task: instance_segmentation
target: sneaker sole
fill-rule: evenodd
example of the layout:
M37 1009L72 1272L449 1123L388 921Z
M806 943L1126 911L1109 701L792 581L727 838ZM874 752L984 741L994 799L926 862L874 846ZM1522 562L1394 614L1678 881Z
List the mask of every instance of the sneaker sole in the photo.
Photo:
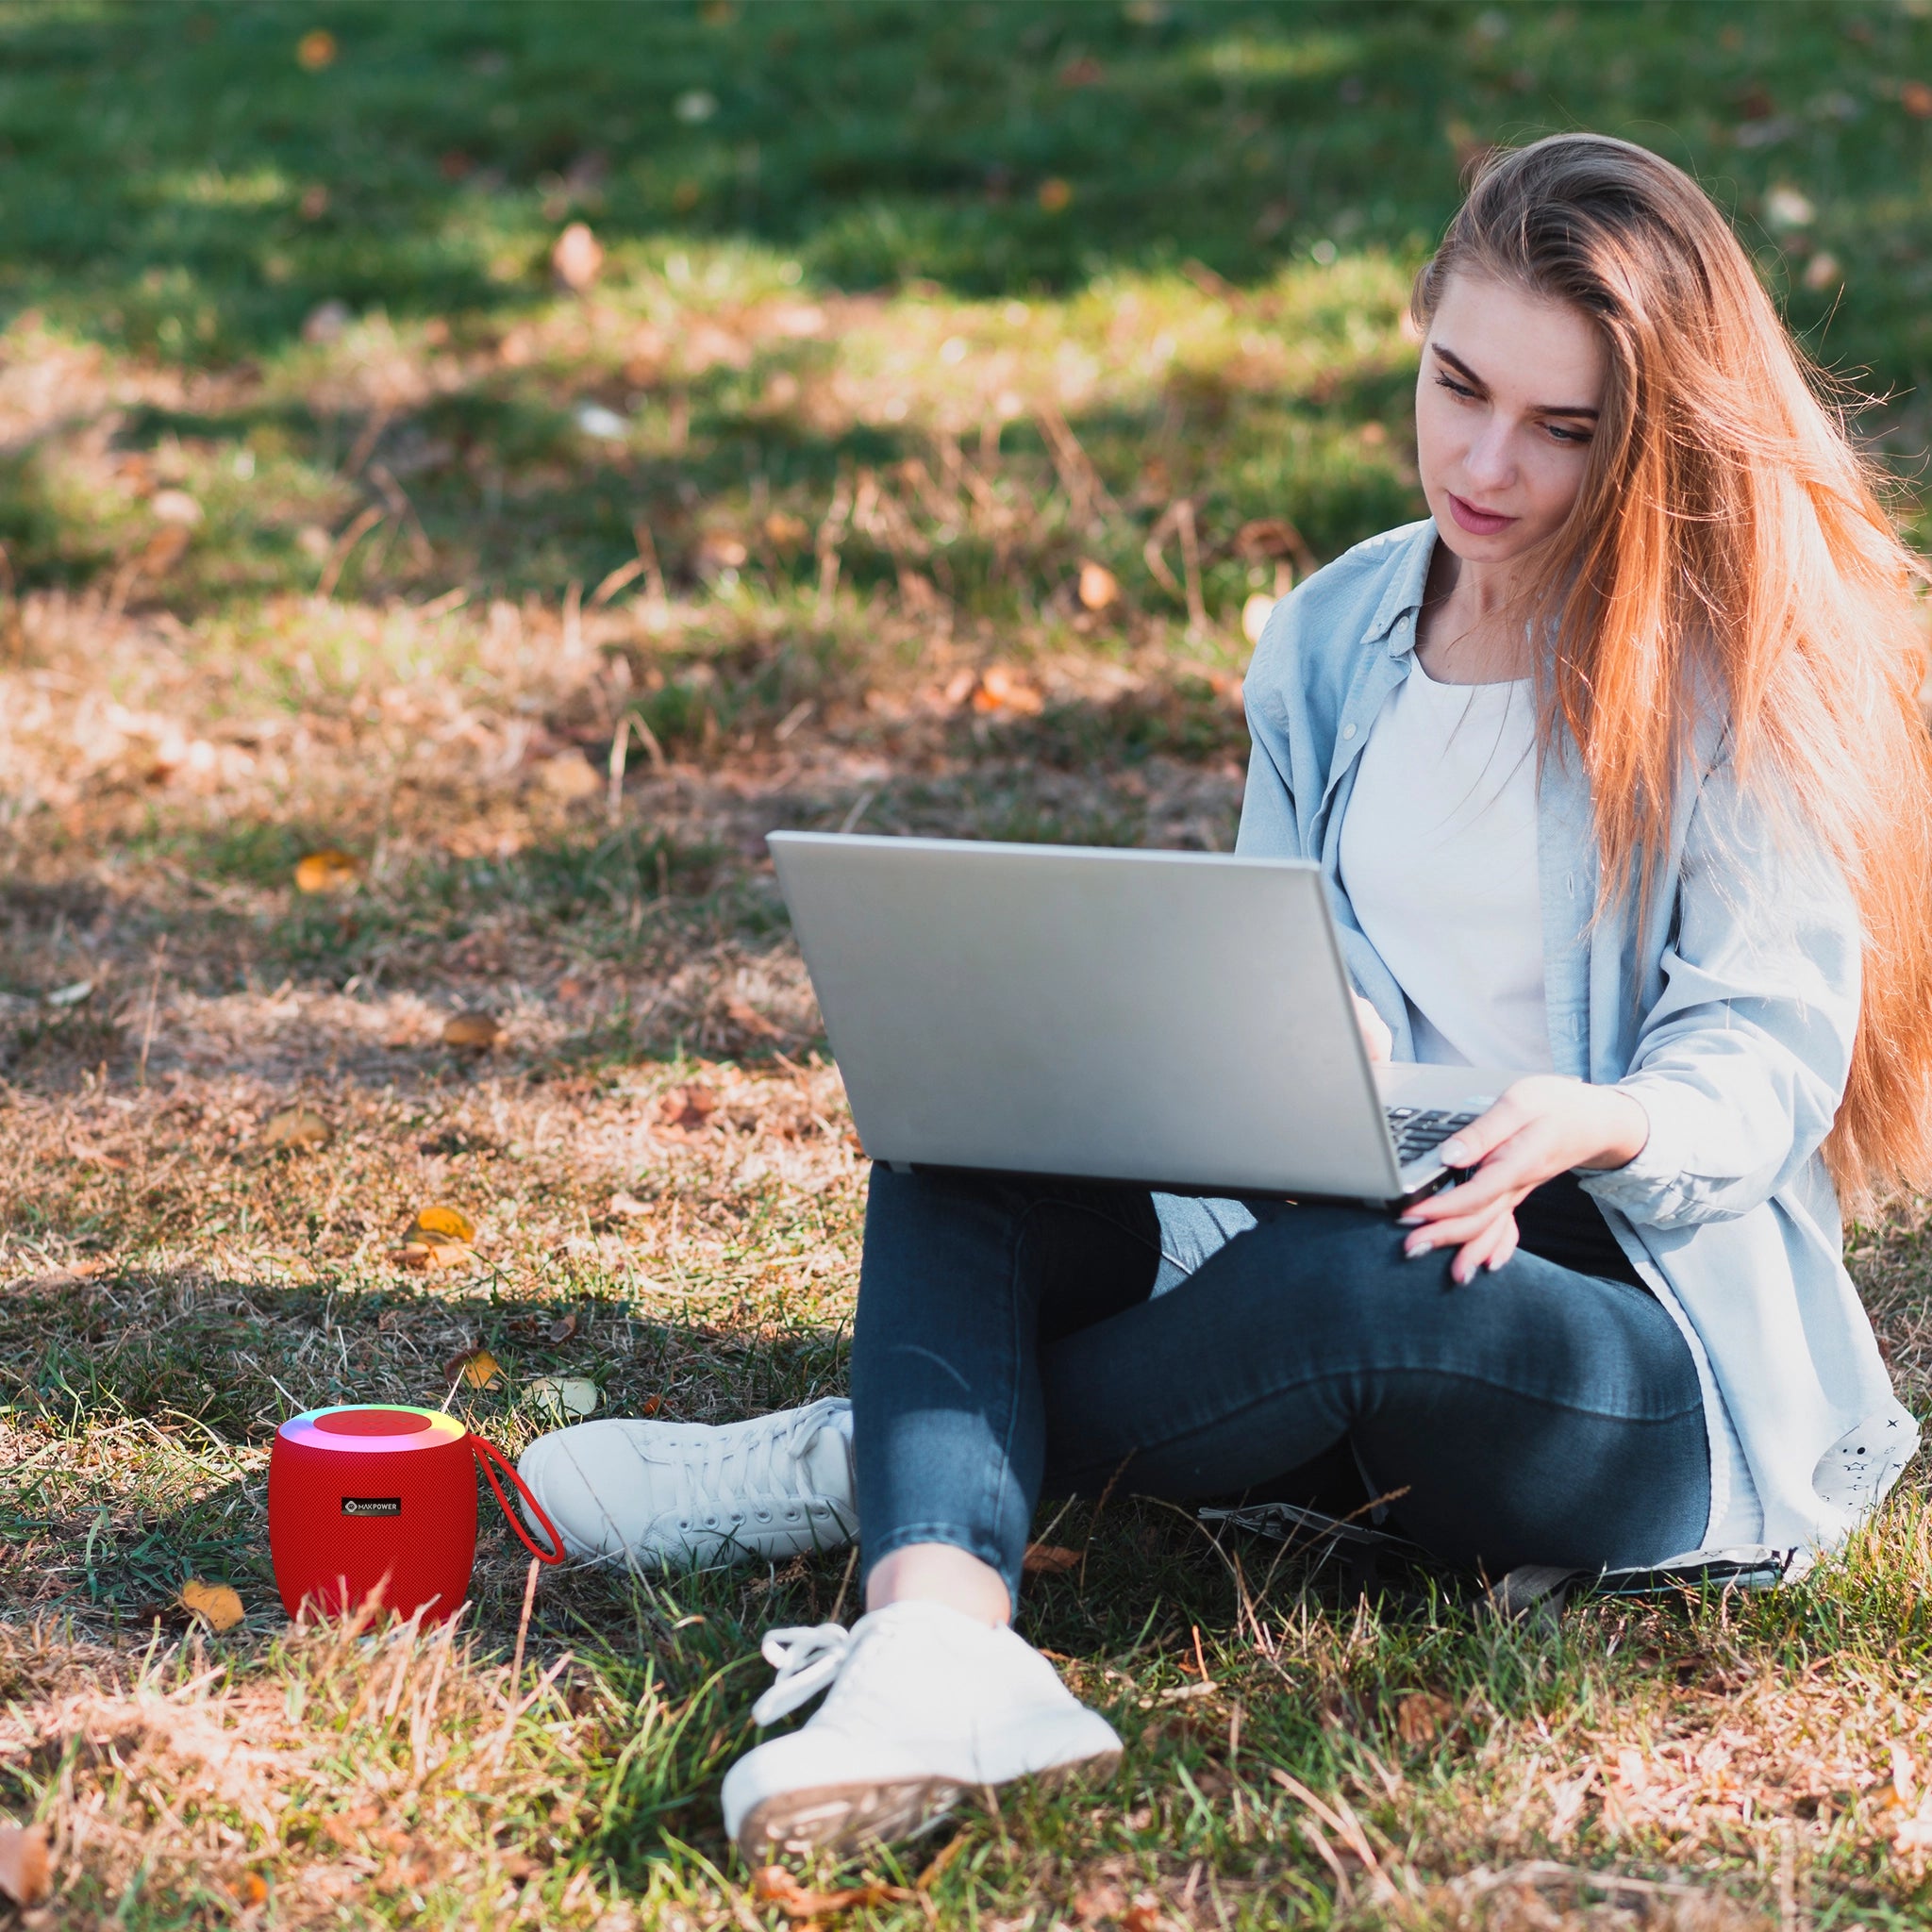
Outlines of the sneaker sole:
M748 1862L775 1853L850 1855L883 1845L907 1841L938 1825L968 1793L980 1789L941 1778L821 1786L776 1794L753 1807L741 1824L738 1842ZM1108 1779L1119 1765L1119 1749L1047 1769L1017 1780L1049 1791Z

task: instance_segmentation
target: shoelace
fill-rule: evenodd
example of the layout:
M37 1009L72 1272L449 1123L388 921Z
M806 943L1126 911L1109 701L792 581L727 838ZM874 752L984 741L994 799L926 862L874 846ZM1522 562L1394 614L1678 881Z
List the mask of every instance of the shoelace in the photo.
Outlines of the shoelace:
M806 1477L804 1457L812 1441L829 1422L831 1404L811 1405L775 1425L737 1424L708 1431L682 1463L682 1509L696 1517L718 1512L737 1521L748 1510L779 1500L811 1503L819 1495Z
M755 1704L752 1715L757 1725L767 1726L804 1705L836 1680L853 1646L852 1633L839 1624L829 1623L815 1626L798 1626L770 1630L761 1641L761 1655L776 1673L775 1680Z

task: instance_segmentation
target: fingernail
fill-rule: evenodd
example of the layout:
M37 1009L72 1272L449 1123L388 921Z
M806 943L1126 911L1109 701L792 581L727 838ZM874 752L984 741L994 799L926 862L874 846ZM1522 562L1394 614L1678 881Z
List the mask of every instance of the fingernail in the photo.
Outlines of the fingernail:
M1409 1238L1405 1243L1404 1255L1412 1258L1427 1252L1431 1244L1424 1236L1418 1234Z
M1459 1285L1467 1285L1471 1277L1471 1273L1458 1261L1452 1266L1452 1277Z
M1415 1226L1423 1224L1424 1217L1417 1212L1411 1211L1402 1215L1399 1219L1401 1225L1409 1226Z
M1441 1143L1438 1150L1439 1158L1446 1167L1459 1167L1467 1164L1469 1149L1457 1139L1453 1138Z

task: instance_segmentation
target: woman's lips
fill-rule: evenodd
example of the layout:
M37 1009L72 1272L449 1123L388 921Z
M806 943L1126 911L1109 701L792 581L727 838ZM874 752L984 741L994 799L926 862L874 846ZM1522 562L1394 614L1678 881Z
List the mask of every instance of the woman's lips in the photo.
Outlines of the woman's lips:
M1515 522L1516 518L1483 510L1452 493L1447 496L1452 514L1460 527L1473 534L1487 535L1497 534Z

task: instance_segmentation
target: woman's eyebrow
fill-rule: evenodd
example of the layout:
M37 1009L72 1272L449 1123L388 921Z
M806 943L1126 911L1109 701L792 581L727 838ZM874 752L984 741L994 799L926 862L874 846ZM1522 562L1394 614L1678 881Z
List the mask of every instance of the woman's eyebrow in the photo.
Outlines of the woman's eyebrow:
M1487 392L1489 386L1466 362L1453 352L1438 344L1431 344L1432 352L1472 385ZM1587 406L1533 405L1528 413L1546 416L1580 417L1594 421L1600 418L1598 408Z

